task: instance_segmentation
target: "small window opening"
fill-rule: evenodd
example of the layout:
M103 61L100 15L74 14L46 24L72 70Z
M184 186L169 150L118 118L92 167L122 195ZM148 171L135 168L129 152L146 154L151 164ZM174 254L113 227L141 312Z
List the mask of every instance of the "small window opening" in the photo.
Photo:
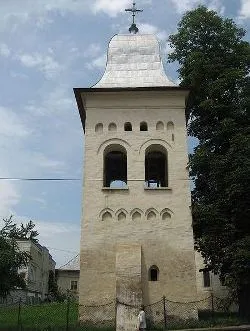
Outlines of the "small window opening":
M172 122L168 122L167 125L167 130L171 132L172 131L174 131L174 123Z
M117 131L117 127L115 123L110 123L108 127L108 131L112 132L116 132Z
M125 221L126 220L126 216L124 212L121 212L118 216L118 221Z
M111 151L108 151L110 152L104 154L104 184L103 182L104 187L117 188L123 188L127 187L127 157L126 150L120 146L118 145L116 146L111 146Z
M152 266L149 270L149 280L152 281L158 281L159 279L159 270L157 266Z
M157 122L156 126L156 130L159 131L163 131L164 129L164 123L162 121L158 121L160 122Z
M77 289L77 281L71 281L71 289L72 291L76 291Z
M168 185L168 173L167 156L165 151L161 151L163 150L157 146L151 146L149 150L150 151L146 151L145 158L145 181L146 185L148 188L152 188L167 187Z
M148 126L146 122L141 122L140 125L140 131L148 131Z
M147 216L147 220L148 220L152 221L156 219L156 215L155 212L151 211L150 211Z
M171 214L168 212L164 212L162 216L162 220L167 220L171 219Z
M205 270L207 269L203 270L203 279L204 287L206 288L211 286L210 278L210 274L209 270Z
M112 216L110 212L106 211L103 215L102 217L102 221L107 222L112 220Z
M95 132L100 133L104 132L103 131L103 124L102 123L98 123L95 127Z
M130 122L126 122L124 125L124 131L132 131L132 124Z
M141 214L137 211L133 213L132 218L133 221L140 221L141 219Z

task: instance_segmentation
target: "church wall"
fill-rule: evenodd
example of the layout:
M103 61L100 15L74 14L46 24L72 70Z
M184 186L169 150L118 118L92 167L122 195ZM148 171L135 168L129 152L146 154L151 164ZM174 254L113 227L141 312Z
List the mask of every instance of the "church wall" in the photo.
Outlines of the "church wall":
M145 305L160 300L164 294L168 299L176 301L191 301L196 300L196 288L192 226L191 228L190 191L187 166L187 147L184 110L185 106L185 93L181 91L176 92L136 92L106 93L90 95L86 95L86 105L87 117L86 121L84 181L84 195L81 249L80 304L101 304L115 299L115 273L116 249L117 245L139 244L142 248L142 278L143 298ZM103 152L108 144L120 144L127 149L128 175L128 189L103 189ZM145 150L151 144L160 144L165 147L168 153L169 184L167 189L144 189L144 166ZM148 281L148 270L153 264L159 267L159 281L154 282ZM171 215L171 219L163 220L161 213L166 207ZM132 220L132 210L137 210L142 215L140 220ZM147 220L147 214L152 207L157 217L153 220ZM124 122L132 122L133 131L124 132ZM126 220L118 221L117 213L122 208L126 216ZM140 132L140 124L143 120L148 123L148 131ZM156 131L156 125L158 121L162 121L165 126L165 131ZM108 126L113 121L117 126L117 132L108 132ZM105 211L110 211L112 219L103 221L102 216ZM94 131L97 123L103 123L103 133ZM168 132L166 127L168 122L174 122L174 131ZM171 138L174 133L174 142Z

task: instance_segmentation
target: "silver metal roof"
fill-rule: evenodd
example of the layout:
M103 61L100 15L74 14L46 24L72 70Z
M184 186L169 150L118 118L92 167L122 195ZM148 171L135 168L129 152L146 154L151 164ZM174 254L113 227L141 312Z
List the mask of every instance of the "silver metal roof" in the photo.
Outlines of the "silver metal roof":
M80 270L80 256L78 255L75 257L67 263L58 269L63 270Z
M158 40L154 35L144 34L130 34L128 35L115 35L111 40L109 44L107 62L105 72L102 78L97 84L92 87L96 88L129 87L176 86L165 74L160 55L160 49Z

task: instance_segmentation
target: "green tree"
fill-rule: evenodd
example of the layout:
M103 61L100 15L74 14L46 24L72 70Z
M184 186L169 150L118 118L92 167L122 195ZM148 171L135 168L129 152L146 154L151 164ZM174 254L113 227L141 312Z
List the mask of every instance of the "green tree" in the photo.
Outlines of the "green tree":
M51 297L51 298L53 301L62 302L67 298L67 294L62 292L61 289L58 288L57 279L57 274L53 272L55 271L50 270L49 274L48 287L48 292Z
M37 241L36 236L38 235L38 231L34 231L35 224L31 221L26 224L27 225L21 224L19 227L13 220L12 215L9 219L4 219L4 225L0 231L0 297L4 298L13 290L18 287L19 288L26 289L26 284L22 276L18 273L18 269L27 266L31 258L30 254L24 251L20 251L16 240L21 239L25 239L30 240Z
M220 276L226 285L237 291L241 316L250 318L250 224L249 220L250 210L250 135L249 115L250 101L250 79L249 75L250 61L250 46L248 42L243 40L246 32L237 26L232 20L220 17L216 12L210 10L200 5L197 9L187 12L180 21L177 33L170 36L170 42L173 52L169 56L169 62L178 61L180 65L179 74L181 81L181 86L188 86L192 88L186 109L186 115L189 135L199 139L199 144L190 157L190 169L195 185L192 195L192 206L196 249L202 254L208 267Z

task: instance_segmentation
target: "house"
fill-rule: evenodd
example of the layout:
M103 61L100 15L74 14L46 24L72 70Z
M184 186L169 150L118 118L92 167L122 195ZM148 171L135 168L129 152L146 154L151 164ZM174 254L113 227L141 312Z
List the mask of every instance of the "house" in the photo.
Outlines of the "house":
M48 287L49 273L51 270L55 273L55 266L56 262L54 261L47 248L31 240L23 239L24 240L18 239L17 243L20 250L28 252L31 256L31 260L27 266L19 269L19 273L24 279L27 285L27 290L17 289L12 291L10 295L7 299L7 303L18 302L21 298L22 302L33 303L42 301L47 298L48 292Z
M79 255L72 260L67 263L67 264L60 268L55 270L56 279L59 291L64 294L69 294L78 300L79 294L79 284L80 270L80 266Z

